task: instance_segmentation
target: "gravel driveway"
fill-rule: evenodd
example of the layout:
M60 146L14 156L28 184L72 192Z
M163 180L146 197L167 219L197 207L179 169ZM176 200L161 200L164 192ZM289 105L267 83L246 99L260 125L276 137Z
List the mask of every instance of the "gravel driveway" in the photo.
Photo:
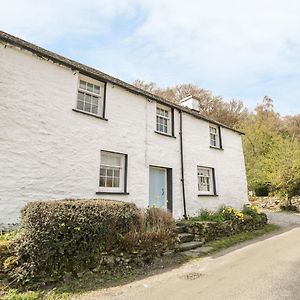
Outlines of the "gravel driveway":
M300 214L298 213L280 212L264 211L267 215L270 223L272 223L284 228L300 226Z

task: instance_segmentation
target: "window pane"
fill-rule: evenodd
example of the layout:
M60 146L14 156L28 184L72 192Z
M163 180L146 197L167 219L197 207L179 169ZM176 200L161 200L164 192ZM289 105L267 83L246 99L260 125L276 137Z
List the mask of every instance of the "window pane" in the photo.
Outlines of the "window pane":
M80 81L80 88L82 89L86 89L86 82L81 80Z
M96 85L94 85L94 93L99 94L100 94L100 87Z
M82 101L77 101L77 109L83 110L84 104L84 102Z
M198 187L199 191L203 192L207 192L211 193L212 191L213 183L212 170L213 169L209 168L198 167Z
M91 92L93 92L93 84L89 83L87 83L87 90Z
M78 99L83 101L84 99L84 93L82 92L78 92Z
M106 182L106 187L113 187L112 182L113 184L112 177L107 177Z
M105 153L104 150L101 154L101 164L105 165L114 166L121 166L121 156L120 156L116 154Z
M90 112L91 110L91 104L87 102L85 102L84 109L85 111Z
M91 96L87 94L85 96L85 101L89 103L91 103Z
M120 170L118 169L114 169L114 177L119 177L120 175Z
M93 104L92 109L92 113L94 114L98 114L98 106L94 106Z
M112 153L104 151L101 151L101 156L100 175L99 184L101 184L100 187L111 188L112 192L113 191L115 187L116 189L121 187L122 180L121 175L121 173L123 177L122 167L124 156L125 155L120 154Z
M217 129L213 127L210 127L210 131L212 134L216 134L217 133Z
M93 96L92 99L92 104L94 105L98 105L98 99L100 98Z
M115 187L120 187L120 182L119 178L114 178L113 185Z
M100 177L99 186L101 187L105 187L105 177L101 176Z

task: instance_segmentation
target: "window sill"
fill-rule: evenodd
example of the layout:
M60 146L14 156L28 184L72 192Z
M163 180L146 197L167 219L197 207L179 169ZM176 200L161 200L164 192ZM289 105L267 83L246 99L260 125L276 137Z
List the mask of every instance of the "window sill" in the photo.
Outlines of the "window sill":
M105 191L101 192L99 192L99 191L95 193L98 195L112 194L119 195L129 195L129 193L127 192L107 192L109 191L103 192Z
M155 130L154 132L161 135L173 138L176 138L176 136L168 134L161 132Z
M198 194L198 197L203 197L201 196L208 197L216 197L220 196L217 194Z
M76 109L72 109L73 111L87 115L100 119L107 121L109 120L105 118L91 113L83 111Z
M219 147L211 146L210 147L210 148L218 150L220 150L224 151L224 149Z

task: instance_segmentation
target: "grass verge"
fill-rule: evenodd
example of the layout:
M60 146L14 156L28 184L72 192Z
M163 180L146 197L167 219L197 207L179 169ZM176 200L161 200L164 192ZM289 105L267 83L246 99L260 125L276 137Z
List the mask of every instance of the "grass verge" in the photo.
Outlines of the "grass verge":
M268 224L263 227L263 228L250 232L245 232L230 236L226 237L206 243L206 246L212 247L214 249L209 253L213 252L227 248L245 241L254 239L257 237L270 233L279 229L279 226L278 226L274 224Z
M152 264L129 270L125 270L119 273L106 271L101 273L87 272L81 278L71 279L66 282L59 283L54 286L49 286L26 290L27 291L20 291L10 288L1 289L1 279L0 282L0 300L36 300L40 299L47 300L66 300L77 295L99 289L121 285L137 280L173 269L189 260L185 257L176 253L172 255L163 256L156 259Z
M130 270L125 270L121 273L113 273L109 272L101 273L97 273L89 272L83 275L81 278L73 279L68 282L64 282L51 287L49 286L37 289L25 291L19 291L15 289L5 288L7 289L1 291L1 280L0 283L0 299L5 300L36 300L40 299L49 300L66 300L77 295L87 292L103 288L124 284L169 270L179 266L189 259L179 254L176 254L159 258L150 266L143 267ZM245 241L250 240L268 233L278 230L279 227L273 224L268 224L261 229L251 232L246 232L223 238L208 243L205 245L214 248L210 253L227 248Z

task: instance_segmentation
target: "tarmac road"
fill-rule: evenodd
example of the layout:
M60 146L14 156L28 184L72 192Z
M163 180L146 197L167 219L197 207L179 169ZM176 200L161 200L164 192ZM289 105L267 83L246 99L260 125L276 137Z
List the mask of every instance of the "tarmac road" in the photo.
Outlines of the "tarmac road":
M111 299L118 300L199 300L226 300L245 299L276 300L291 299L300 300L300 227L295 227L279 234L271 236L263 240L257 240L253 243L232 251L214 255L209 257L193 260L177 269L122 286L96 291L80 297L81 300Z

